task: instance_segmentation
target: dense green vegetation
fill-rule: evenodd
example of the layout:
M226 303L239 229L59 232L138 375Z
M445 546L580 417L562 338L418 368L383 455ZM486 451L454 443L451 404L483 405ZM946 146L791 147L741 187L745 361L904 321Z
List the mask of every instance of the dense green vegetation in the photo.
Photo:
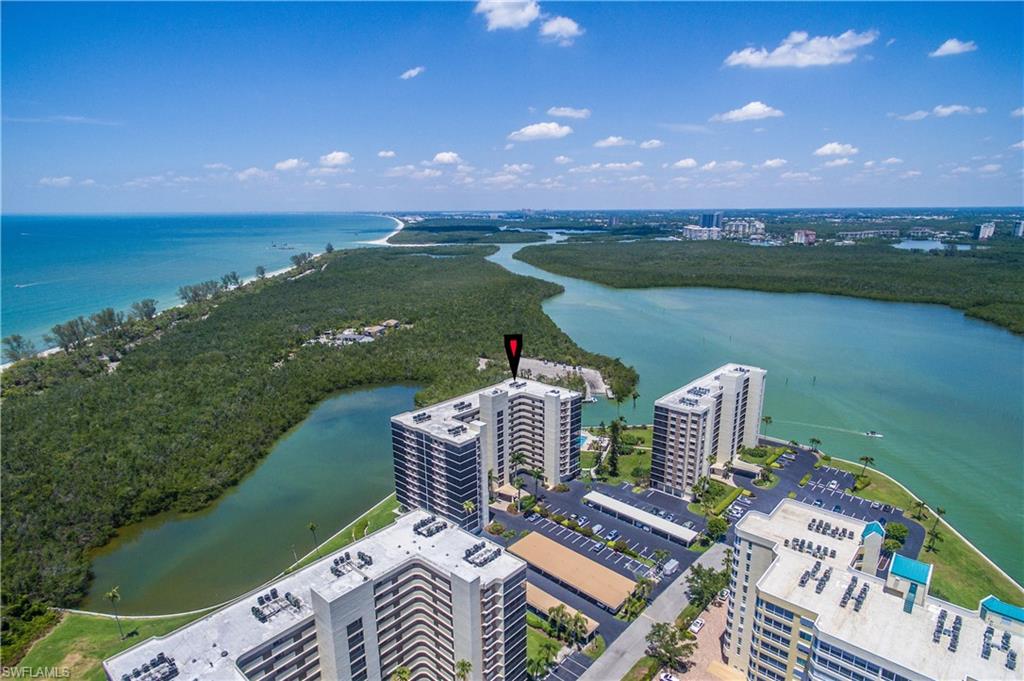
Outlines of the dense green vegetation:
M455 220L431 219L409 224L387 241L393 244L436 244L479 243L519 243L540 242L550 239L547 234L537 231L522 231L521 225L505 221L464 219Z
M960 252L955 255L897 250L885 244L867 244L845 247L830 246L765 248L726 242L664 242L642 241L633 243L605 243L528 246L517 252L514 257L553 273L581 278L614 287L639 288L670 286L692 286L734 288L778 292L810 292L894 301L944 304L964 311L969 315L997 324L1019 334L1024 334L1024 242L994 242L991 248Z
M267 454L277 439L329 395L344 388L409 381L425 386L416 399L422 405L497 381L505 376L502 334L523 332L535 357L598 367L617 391L632 392L636 373L615 360L579 349L541 310L541 301L561 290L556 284L514 275L482 257L493 250L471 246L438 249L366 249L333 252L304 265L311 273L300 278L284 275L211 296L143 322L148 335L117 333L91 340L69 354L25 361L3 371L2 484L4 514L3 552L4 662L14 661L37 630L40 613L32 605L74 606L89 585L87 550L104 544L118 528L164 510L189 511L204 507L237 482ZM374 323L391 317L412 325L371 343L339 348L301 344L323 330ZM476 370L480 355L498 360L486 372ZM441 252L453 258L421 257ZM118 356L116 368L106 358Z

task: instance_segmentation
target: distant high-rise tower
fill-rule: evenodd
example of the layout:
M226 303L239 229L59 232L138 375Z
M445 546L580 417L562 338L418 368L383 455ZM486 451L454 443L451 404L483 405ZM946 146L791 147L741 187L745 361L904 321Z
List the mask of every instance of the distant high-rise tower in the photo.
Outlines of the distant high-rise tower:
M722 222L722 212L711 212L709 213L701 213L700 226L707 228L721 228Z

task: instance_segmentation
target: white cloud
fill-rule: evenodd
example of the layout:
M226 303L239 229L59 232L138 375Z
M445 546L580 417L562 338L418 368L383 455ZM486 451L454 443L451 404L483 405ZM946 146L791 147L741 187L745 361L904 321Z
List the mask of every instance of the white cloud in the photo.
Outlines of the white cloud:
M753 101L740 108L712 116L710 120L720 122L739 122L784 116L783 112L759 101Z
M63 188L70 186L73 180L72 176L50 176L40 178L38 182L42 186Z
M463 162L459 154L453 151L445 151L436 153L431 162L435 164L448 165L462 164Z
M272 175L268 171L255 167L250 167L237 173L236 176L238 180L243 182L254 179L267 179Z
M931 57L938 57L956 55L974 51L978 49L974 41L961 41L956 38L950 38L943 43L936 49L928 54Z
M825 167L840 167L851 164L852 160L848 158L837 158L829 161L825 163Z
M1015 149L1024 150L1024 140L1023 140L1019 142L1011 145L1010 148Z
M919 121L929 116L929 112L924 110L918 110L908 114L895 116L897 119L905 121Z
M299 169L308 165L304 160L297 158L291 158L280 161L275 164L274 168L279 171L287 171Z
M555 41L561 46L566 47L571 46L576 38L583 35L584 31L575 21L570 18L562 16L557 16L545 20L542 24L540 30L541 37L547 39Z
M310 176L330 176L338 174L342 172L354 172L350 169L345 169L341 167L334 166L332 167L319 167L311 168L306 174Z
M91 178L82 179L79 183L80 186L95 186L96 184L95 180Z
M764 168L769 168L773 169L780 168L787 164L787 160L780 158L775 158L764 161L760 166Z
M659 126L671 131L690 134L706 134L711 132L711 130L708 126L700 124L684 123L664 123Z
M511 133L506 138L510 140L520 142L532 141L546 139L559 139L571 134L573 130L570 126L562 125L556 122L543 122L529 125Z
M554 158L554 162L557 164L562 165L568 164L573 162L573 159L567 156L563 155L559 155Z
M216 162L218 163L212 163L204 164L202 168L209 170L230 170L231 168L230 166L224 163Z
M998 172L1003 167L999 164L987 164L978 168L978 171L984 173L991 173Z
M626 139L620 136L610 136L595 142L593 146L599 148L605 148L631 145L636 144L634 140Z
M407 70L402 73L399 77L403 80L408 80L416 77L420 75L426 71L426 67L421 65Z
M820 177L811 174L807 172L796 172L788 171L780 175L781 179L800 182L804 181L811 182L815 182L820 181Z
M810 38L807 32L793 31L773 50L769 52L765 47L758 49L750 47L731 53L724 62L726 66L744 66L753 68L822 66L849 63L855 59L857 50L874 42L879 34L874 29L861 33L849 30L837 36L818 36Z
M681 169L691 169L697 167L697 161L692 158L685 158L679 160L672 164L672 168Z
M912 179L918 177L922 174L921 171L915 170L910 170L903 173L898 176L902 179Z
M735 170L744 167L745 163L735 160L734 160L720 162L716 161L711 161L701 166L701 171L724 171Z
M902 159L895 157L890 157L880 162L884 165L894 165L901 164L904 162Z
M1012 111L1010 115L1013 117L1024 117L1024 107L1020 107Z
M943 118L958 114L982 114L988 111L983 107L971 107L959 104L952 105L938 105L934 107L932 113L937 117Z
M396 156L396 152L392 150L382 150L377 152L377 156L380 158L393 158Z
M859 153L859 149L849 144L834 142L829 142L815 150L814 155L819 156L849 156Z
M322 166L334 167L346 165L352 161L352 157L348 152L342 151L333 151L320 157L319 161Z
M510 174L527 174L534 169L533 165L526 163L521 164L503 164L503 172Z
M559 117L563 117L577 119L586 119L590 117L592 111L588 108L581 108L563 107L552 107L548 109L547 113L552 116Z
M540 5L534 0L511 1L507 0L479 0L474 9L474 13L484 15L487 22L487 30L492 31L503 29L519 30L528 26L540 16Z
M416 179L426 179L439 177L443 174L440 170L433 168L424 168L420 169L415 166L406 164L406 165L392 167L384 174L389 177L410 177Z
M627 162L629 163L617 162L607 163L603 165L602 170L619 171L634 170L643 167L643 163L639 161Z
M650 139L644 141L639 144L640 148L646 150L655 149L659 148L663 146L663 142L658 139Z

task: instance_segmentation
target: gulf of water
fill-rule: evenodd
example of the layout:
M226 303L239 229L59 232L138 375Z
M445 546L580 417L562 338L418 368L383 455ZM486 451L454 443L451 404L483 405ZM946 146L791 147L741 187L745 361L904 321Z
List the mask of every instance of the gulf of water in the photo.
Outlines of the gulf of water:
M154 297L161 309L180 303L176 292L181 285L218 278L233 270L243 278L254 276L257 264L271 272L289 265L291 256L301 251L321 252L329 241L337 248L349 248L385 235L393 229L396 222L383 216L343 214L274 214L264 215L31 216L2 216L2 229L2 312L0 326L1 335L22 334L43 348L42 337L54 324L108 307L126 311L133 301Z

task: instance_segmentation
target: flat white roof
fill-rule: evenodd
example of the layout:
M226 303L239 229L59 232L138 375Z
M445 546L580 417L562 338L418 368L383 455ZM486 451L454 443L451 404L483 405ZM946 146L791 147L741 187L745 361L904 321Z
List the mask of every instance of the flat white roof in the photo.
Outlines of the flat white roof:
M498 394L505 391L512 398L523 395L542 399L548 395L555 395L562 401L580 398L581 394L575 391L527 379L510 380L420 409L402 413L392 417L392 421L397 422L406 427L422 431L436 438L459 444L464 443L475 437L479 430L479 426L474 424L480 408L480 395L486 393Z
M725 374L744 374L752 372L759 372L762 376L766 373L763 369L751 366L732 363L722 366L707 374L692 381L681 387L666 394L655 401L655 405L677 410L696 411L705 411L715 404L714 398L724 389L718 378Z
M430 515L422 511L413 511L397 518L396 522L258 590L163 637L153 637L103 662L111 679L118 681L127 673L156 657L160 652L175 659L181 679L245 679L236 662L241 656L276 638L289 629L303 623L313 616L311 591L315 590L329 600L369 580L376 580L414 560L422 561L447 574L455 574L467 580L479 578L482 586L506 578L525 566L523 561L503 550L497 558L478 568L464 560L465 550L484 540L488 550L501 547L494 543L455 527L449 522L447 528L430 537L424 537L414 533L413 524ZM299 609L288 606L261 624L250 611L272 587L277 589L281 598L288 591L301 600ZM358 550L373 558L373 564L359 569L354 566L338 578L330 570L334 559L348 551L354 564Z
M758 588L763 594L817 613L816 626L824 640L863 650L923 676L936 679L1021 679L1021 666L1012 671L1005 667L1007 654L993 647L989 660L981 658L983 636L987 625L978 613L929 596L923 605L915 605L910 613L904 612L904 598L884 590L886 581L850 567L865 523L785 498L770 515L749 511L737 525L737 530L777 541L775 560L758 582ZM804 571L812 568L816 558L783 546L783 540L794 536L810 539L838 549L836 559L822 559L822 571L831 565L833 572L821 593L816 593L814 578L801 588L798 582ZM840 541L808 531L806 526L811 517L856 528L856 539ZM949 630L957 614L963 617L957 652L948 651L950 636L943 635L939 643L932 643L932 637L939 614L944 608L948 613L945 626ZM855 612L853 599L845 608L840 607L841 598L854 575L858 580L854 595L867 583L868 591L861 610ZM1012 635L1011 650L1016 650L1019 664L1024 650L1020 636ZM992 642L998 646L1003 631L997 628Z
M590 491L583 497L585 501L589 501L609 509L681 540L688 544L692 543L699 534L690 529L649 512L626 503L597 491Z

